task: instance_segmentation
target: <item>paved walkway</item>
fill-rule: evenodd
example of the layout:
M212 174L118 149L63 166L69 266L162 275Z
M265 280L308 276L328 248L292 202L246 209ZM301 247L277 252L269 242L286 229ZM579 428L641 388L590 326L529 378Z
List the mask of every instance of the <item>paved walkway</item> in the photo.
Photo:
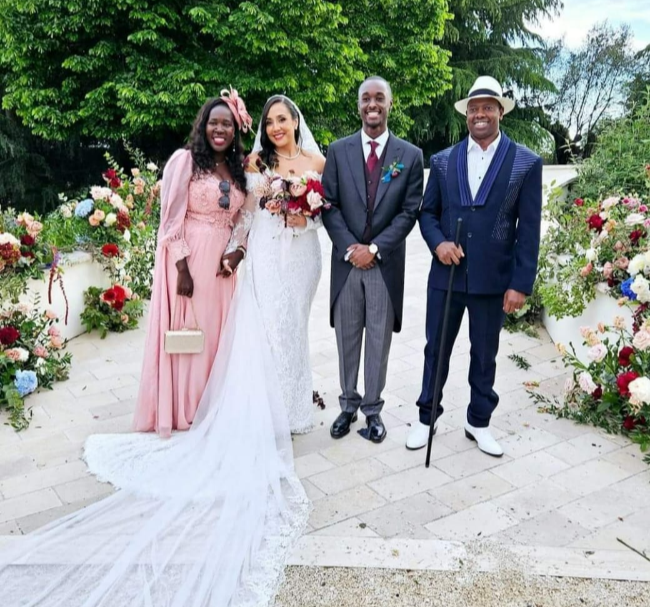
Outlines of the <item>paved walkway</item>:
M536 381L547 395L561 391L565 373L547 336L534 339L521 334L502 334L496 389L502 397L491 426L507 453L501 460L485 456L465 437L462 428L468 396L469 342L465 325L456 344L444 401L447 408L434 443L432 468L424 469L424 451L410 452L403 447L409 424L418 418L414 402L420 387L424 333L426 282L430 256L417 230L409 238L404 327L392 344L384 417L389 436L380 446L367 442L354 432L338 442L329 437L329 425L338 413L338 370L334 332L328 327L328 274L327 263L313 310L310 329L314 381L328 407L318 413L316 431L293 439L297 470L314 505L308 535L303 538L293 558L294 564L454 570L470 560L485 573L499 568L505 552L516 562L525 559L533 572L650 581L650 563L623 546L617 538L650 553L650 471L639 450L626 439L539 413L526 394L525 382ZM84 438L93 433L129 431L143 353L144 331L140 330L100 340L96 334L80 336L68 345L74 357L71 379L29 399L34 416L30 429L17 435L9 426L0 426L0 535L28 533L42 524L109 494L112 488L88 475L80 456ZM526 358L532 367L523 372L507 357L514 352ZM329 256L329 241L321 234L324 258Z

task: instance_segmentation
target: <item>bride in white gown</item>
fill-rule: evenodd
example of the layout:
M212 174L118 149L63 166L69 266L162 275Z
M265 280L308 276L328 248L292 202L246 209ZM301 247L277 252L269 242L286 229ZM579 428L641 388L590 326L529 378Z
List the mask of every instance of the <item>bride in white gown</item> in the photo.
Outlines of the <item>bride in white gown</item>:
M272 325L280 309L300 309L300 314L289 318L288 334L301 333L306 343L306 319L320 271L320 253L308 241L316 235L298 220L288 220L291 240L278 231L276 219L257 209L248 241L249 252L243 265L231 311L207 386L190 431L163 441L153 434L96 435L88 438L85 456L90 470L119 489L112 496L54 522L25 537L12 538L0 551L0 585L3 607L262 607L268 605L276 594L290 550L306 526L310 504L294 471L289 421L293 414L297 430L308 428L311 419L285 406L285 394L293 395L292 380L301 385L301 395L291 402L302 403L308 388L311 409L311 379L282 374L294 353L279 357L275 334L285 347L294 347L282 328ZM278 163L274 170L301 173L307 158L312 169L322 158L308 128L299 114L300 141L305 153ZM244 219L233 233L234 246L244 238L252 221ZM308 370L308 353L301 351L299 355ZM272 257L282 265L274 268L268 258ZM283 288L282 301L274 299ZM249 210L256 206L252 196Z

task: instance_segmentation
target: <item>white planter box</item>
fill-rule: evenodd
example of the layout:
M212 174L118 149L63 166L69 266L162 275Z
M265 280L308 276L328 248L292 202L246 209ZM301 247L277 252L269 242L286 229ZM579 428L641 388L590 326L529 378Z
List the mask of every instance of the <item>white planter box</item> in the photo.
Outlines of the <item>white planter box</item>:
M628 330L632 329L632 311L627 307L619 307L616 300L608 295L597 293L595 299L589 302L581 316L573 318L569 317L557 319L548 315L544 309L542 313L542 319L545 327L554 343L561 343L568 347L571 342L575 349L577 357L583 362L589 362L586 355L588 349L582 344L583 339L580 333L580 326L590 326L595 330L599 322L611 325L615 316L621 316L626 319Z
M65 301L59 283L54 283L52 287L52 303L48 304L49 270L44 271L44 280L29 280L25 294L21 296L20 301L34 304L36 296L40 296L39 309L53 309L58 315L60 320L59 325L63 339L71 339L85 332L80 316L84 309L83 294L91 286L103 288L108 288L110 284L109 277L100 264L94 261L90 253L78 251L68 254L62 255L60 266L63 271L63 284L68 302L68 324L64 324L66 309Z

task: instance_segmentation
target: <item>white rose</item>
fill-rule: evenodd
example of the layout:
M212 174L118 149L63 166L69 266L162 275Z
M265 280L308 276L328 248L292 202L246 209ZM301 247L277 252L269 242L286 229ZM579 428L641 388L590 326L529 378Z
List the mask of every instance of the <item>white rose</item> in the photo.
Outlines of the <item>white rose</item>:
M632 213L626 217L625 222L626 225L631 226L637 225L643 223L645 219L644 215L640 213Z
M16 237L11 234L7 232L0 234L0 244L9 244L17 246L20 245L20 242Z
M126 228L123 234L123 237L125 241L130 242L131 236L130 231L127 229Z
M16 307L17 310L23 314L26 315L30 314L33 310L33 305L27 302L20 302Z
M592 347L588 350L587 355L592 361L596 362L600 362L604 359L607 354L607 347L601 343L596 345Z
M23 348L17 347L18 348L13 348L14 351L19 354L19 356L18 360L21 362L26 362L29 357L29 351Z
M578 382L582 390L586 393L590 394L594 392L597 387L589 373L585 371L580 374L578 378Z
M608 213L604 211L599 214L602 219L606 221L607 220L609 219L609 213Z
M615 197L610 197L608 198L602 202L602 208L606 210L607 210L614 206L618 204L619 200L619 198Z
M646 262L644 254L638 254L630 261L627 270L631 276L635 276L645 268Z
M639 274L636 277L633 282L630 286L630 288L637 296L638 301L642 303L650 302L650 284L644 276Z
M146 167L148 171L157 171L159 170L157 165L155 163L151 162L147 164Z
M40 369L45 363L46 362L44 358L39 357L38 356L34 365L36 369Z
M93 186L91 189L91 197L95 200L109 200L113 193L111 189L107 187L97 186Z
M312 191L307 196L307 202L309 205L311 210L315 210L323 205L322 198L320 194L316 192Z
M116 223L117 217L115 213L108 213L105 219L105 225L110 227Z
M140 176L140 170L137 168L132 168L131 171L132 176L137 178L138 177Z
M637 350L644 351L650 349L650 332L646 329L640 329L635 335L633 339L633 345Z
M65 204L60 207L60 213L63 218L67 219L72 217L72 210L70 206L71 205Z
M592 248L590 248L586 250L585 256L587 260L592 262L597 260L598 256L596 249Z
M123 200L118 194L114 193L112 193L109 200L110 204L114 207L119 208L125 206Z
M630 382L628 387L630 394L630 402L635 405L648 404L650 403L650 379L646 377L640 377Z

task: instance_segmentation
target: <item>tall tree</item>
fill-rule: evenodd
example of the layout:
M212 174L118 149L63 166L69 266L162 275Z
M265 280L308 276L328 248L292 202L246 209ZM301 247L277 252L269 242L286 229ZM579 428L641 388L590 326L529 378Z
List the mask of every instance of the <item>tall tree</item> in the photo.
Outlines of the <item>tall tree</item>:
M544 73L542 39L529 28L544 17L554 15L562 6L562 0L449 0L449 9L454 18L447 22L441 46L452 54L449 63L453 73L452 88L427 107L416 108L412 113L415 122L410 135L428 152L440 149L458 140L466 130L464 119L453 108L453 102L465 95L478 75L490 75L497 78L510 96L516 89L518 97L537 91L553 91L554 86ZM521 141L538 148L549 138L544 128L544 116L535 105L529 108L524 103L504 119L504 129Z
M232 84L244 95L252 111L258 112L268 95L283 91L299 104L323 143L347 131L359 122L354 115L356 88L365 75L377 71L400 86L397 125L408 123L399 111L428 101L448 86L447 55L434 43L443 33L447 0L382 0L379 7L367 0L333 2L326 0L185 0L113 0L0 0L0 61L10 73L3 105L15 111L39 136L60 140L75 134L106 140L146 138L149 142L184 135L197 109L207 96L218 95L223 86Z

